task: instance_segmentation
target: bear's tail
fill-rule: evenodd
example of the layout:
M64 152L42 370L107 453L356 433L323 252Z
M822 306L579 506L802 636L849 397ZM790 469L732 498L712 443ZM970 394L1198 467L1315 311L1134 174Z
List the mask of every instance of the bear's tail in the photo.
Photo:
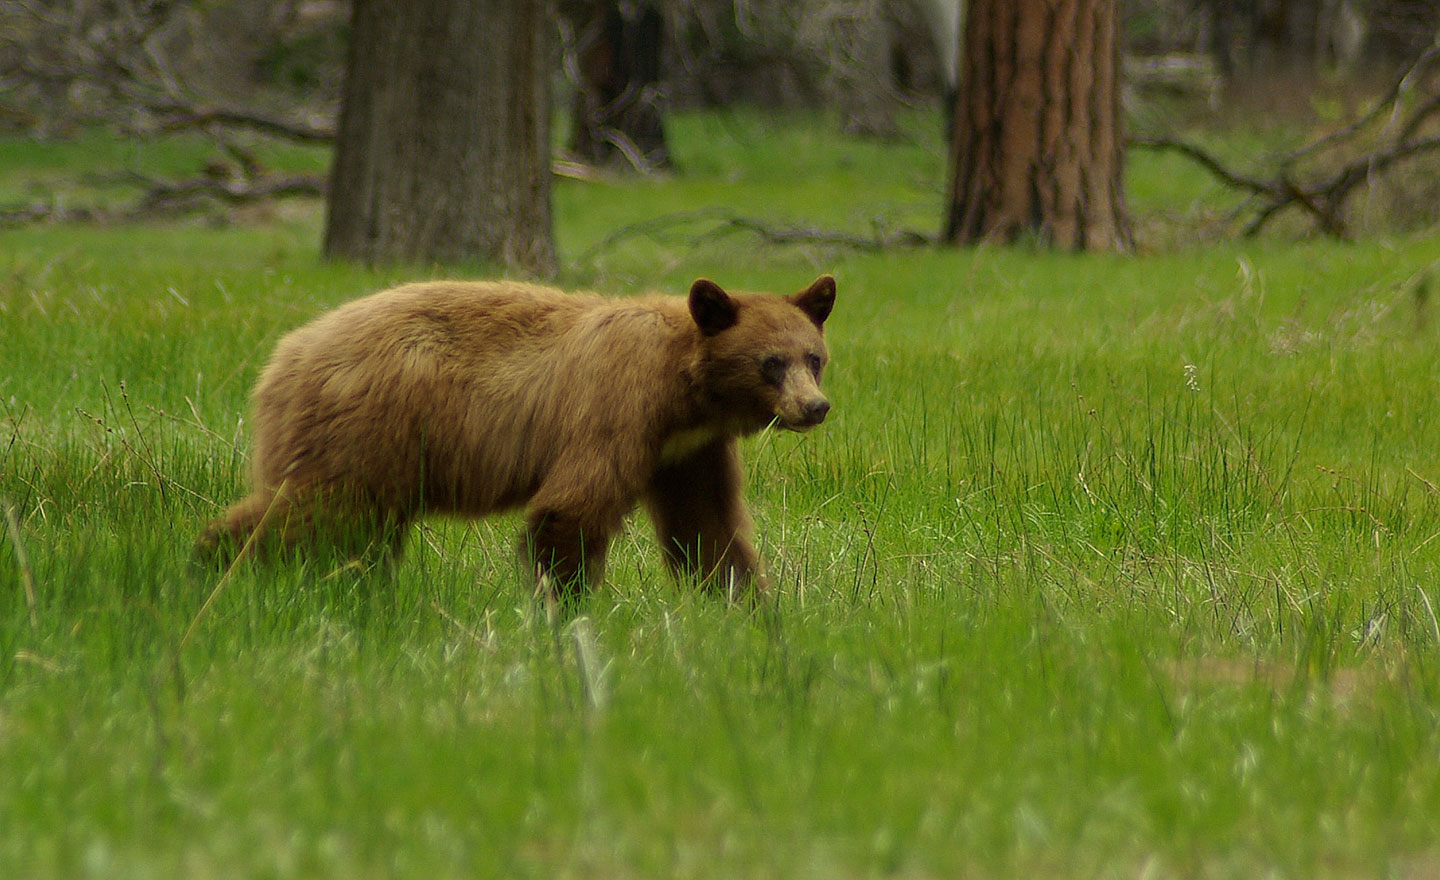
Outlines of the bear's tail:
M194 550L195 559L204 565L218 569L230 566L245 547L260 537L257 533L276 504L277 498L274 493L256 493L231 506L223 516L208 523L197 539Z

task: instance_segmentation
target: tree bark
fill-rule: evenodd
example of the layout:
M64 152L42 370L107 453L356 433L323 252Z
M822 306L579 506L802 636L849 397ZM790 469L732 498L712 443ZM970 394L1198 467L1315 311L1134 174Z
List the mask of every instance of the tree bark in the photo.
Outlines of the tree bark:
M952 172L944 239L957 244L997 239L1008 242L1030 233L1049 245L1077 250L1129 250L1134 246L1123 194L1124 141L1119 100L1119 57L1115 0L974 0L968 5L952 153Z
M549 102L552 21L547 0L354 0L347 71L330 182L324 255L367 262L493 261L527 272L549 275L555 267L550 201Z

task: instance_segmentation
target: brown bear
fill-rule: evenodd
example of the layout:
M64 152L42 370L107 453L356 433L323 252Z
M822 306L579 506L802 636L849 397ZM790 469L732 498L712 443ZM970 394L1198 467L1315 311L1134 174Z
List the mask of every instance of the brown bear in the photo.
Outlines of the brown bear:
M669 568L735 598L764 589L743 500L736 439L772 425L801 432L822 423L830 407L818 384L828 357L822 329L835 301L835 281L824 275L795 295L729 294L710 280L695 280L687 298L666 296L611 299L516 282L433 282L404 285L345 304L282 338L254 390L253 493L207 527L198 542L201 554L223 564L244 553L331 547L350 557L378 549L395 558L413 518L428 512L475 516L526 506L522 552L539 589L558 599L572 600L600 581L609 540L638 501L647 506Z

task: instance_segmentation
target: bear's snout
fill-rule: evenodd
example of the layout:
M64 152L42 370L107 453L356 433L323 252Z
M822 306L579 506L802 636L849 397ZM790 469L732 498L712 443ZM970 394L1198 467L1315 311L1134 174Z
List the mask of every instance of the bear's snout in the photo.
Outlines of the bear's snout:
M829 401L822 396L816 396L782 409L778 413L781 426L791 431L805 431L817 426L824 421L830 409Z
M812 426L819 425L824 420L830 409L830 403L824 398L816 398L806 403L802 410L806 426Z

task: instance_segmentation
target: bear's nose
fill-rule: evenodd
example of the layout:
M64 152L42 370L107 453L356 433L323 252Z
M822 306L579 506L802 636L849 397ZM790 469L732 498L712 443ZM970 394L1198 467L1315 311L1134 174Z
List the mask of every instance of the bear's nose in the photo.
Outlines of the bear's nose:
M817 425L823 421L830 409L830 405L827 400L823 398L819 398L808 402L804 408L804 415L808 424Z

